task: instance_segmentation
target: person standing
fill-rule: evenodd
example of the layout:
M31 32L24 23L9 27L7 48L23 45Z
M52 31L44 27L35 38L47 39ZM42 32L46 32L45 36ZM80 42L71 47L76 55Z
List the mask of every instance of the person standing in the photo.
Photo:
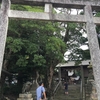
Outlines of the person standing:
M44 85L42 81L41 83L40 81L39 86L36 90L37 100L46 100L46 95Z
M64 84L65 94L68 94L68 83L66 81Z

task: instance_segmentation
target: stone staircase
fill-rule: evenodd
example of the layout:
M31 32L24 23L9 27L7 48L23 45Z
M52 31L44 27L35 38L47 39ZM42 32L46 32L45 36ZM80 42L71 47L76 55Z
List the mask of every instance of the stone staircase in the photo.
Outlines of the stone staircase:
M69 84L68 89L69 94L67 95L64 94L64 89L63 88L59 88L57 92L54 97L54 100L80 100L81 97L80 94L81 96L80 91L80 85L72 84L74 85L70 85Z
M32 95L33 94L19 94L19 98L16 99L18 100L33 100Z

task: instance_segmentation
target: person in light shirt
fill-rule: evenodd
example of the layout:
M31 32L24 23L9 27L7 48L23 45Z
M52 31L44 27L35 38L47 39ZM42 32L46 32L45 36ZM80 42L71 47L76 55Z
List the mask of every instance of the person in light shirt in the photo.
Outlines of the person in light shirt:
M36 90L37 100L46 100L46 95L44 85L42 81L41 83L40 81L39 86Z

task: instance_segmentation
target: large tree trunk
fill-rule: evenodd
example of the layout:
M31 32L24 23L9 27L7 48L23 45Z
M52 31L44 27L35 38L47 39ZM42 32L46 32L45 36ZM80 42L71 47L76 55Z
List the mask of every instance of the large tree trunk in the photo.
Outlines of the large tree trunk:
M53 89L54 89L53 85L53 81L54 69L57 63L56 61L52 61L51 65L50 66L48 70L47 68L47 84L48 82L47 87L48 100L52 100L53 96Z
M51 89L51 85L53 76L54 70L52 64L49 69L48 82L48 89Z
M51 87L53 77L54 69L53 71L53 67L52 64L49 68L49 70L47 72L47 81L48 85L47 86L47 90L48 100L53 100L51 99L53 94L52 95L53 91L53 87Z
M40 72L36 71L36 82L37 88L39 86L38 81L39 77L39 73Z

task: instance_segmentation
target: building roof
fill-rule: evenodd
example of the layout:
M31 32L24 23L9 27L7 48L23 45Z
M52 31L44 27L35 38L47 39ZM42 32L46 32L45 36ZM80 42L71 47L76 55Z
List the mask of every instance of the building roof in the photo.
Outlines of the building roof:
M71 67L74 66L72 67L76 66L75 63L75 61L71 61L64 63L60 63L55 67ZM79 67L81 65L86 66L84 65L89 65L89 62L92 62L89 60L84 60L86 61L81 61L81 64L80 62ZM79 65L77 65L77 66L78 66Z

